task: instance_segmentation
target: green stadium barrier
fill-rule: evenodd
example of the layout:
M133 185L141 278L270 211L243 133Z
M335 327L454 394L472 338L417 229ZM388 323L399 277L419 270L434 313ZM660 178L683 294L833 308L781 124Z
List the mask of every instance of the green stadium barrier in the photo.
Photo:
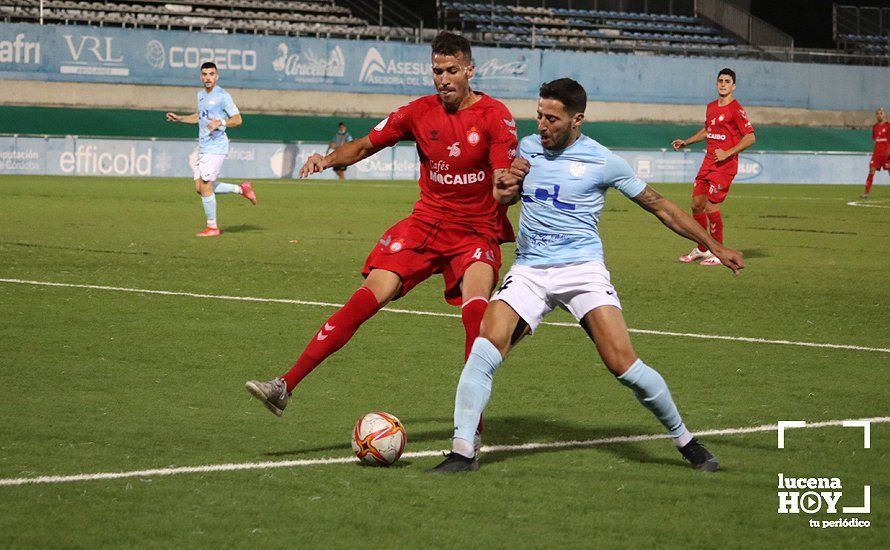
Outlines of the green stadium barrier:
M197 130L193 126L165 122L164 112L145 110L0 106L0 134L150 138L174 138L195 139ZM246 112L244 126L229 131L232 140L261 141L293 141L328 142L336 131L338 122L344 121L353 137L363 136L381 119L364 117L304 116L253 114ZM869 129L850 129L771 126L756 126L757 143L750 151L822 151L871 152L872 146ZM611 148L655 149L668 148L672 139L688 137L701 128L694 125L658 123L586 122L583 132ZM518 134L523 137L536 131L536 121L517 119Z

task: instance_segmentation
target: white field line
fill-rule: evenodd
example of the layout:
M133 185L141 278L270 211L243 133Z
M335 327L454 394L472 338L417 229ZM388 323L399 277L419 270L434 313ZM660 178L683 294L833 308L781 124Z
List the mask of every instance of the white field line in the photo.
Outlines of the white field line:
M97 285L79 284L0 278L0 283L110 291L155 295L198 298L222 300L300 305L339 308L344 304L277 298L267 298L244 296L233 296L132 288ZM681 337L710 340L719 340L752 343L784 345L830 349L839 349L885 353L890 353L890 348L878 348L854 345L782 340L679 332L629 328L630 333L665 336ZM385 307L381 311L402 314L439 317L460 318L459 314L400 309ZM578 323L552 322L544 322L543 325L578 328Z
M259 470L356 463L357 459L353 456L341 457L242 463L214 464L185 467L172 467L142 470L69 475L63 476L47 476L16 478L0 478L0 486L13 486L43 484L52 484L130 478L140 478L186 474L196 474L253 470ZM482 450L486 452L500 452L507 453L520 451L579 448L648 441L668 438L668 434L644 434L642 435L620 436L601 439L531 443L516 445L484 446ZM695 436L717 436L736 435L777 431L779 427L775 424L748 427L698 431ZM427 450L423 451L403 453L402 457L408 459L440 456L444 453L440 450ZM850 420L830 420L819 422L807 423L805 427L796 429L817 428L842 425ZM890 423L890 417L875 417L855 420L876 423Z
M879 204L864 202L856 201L855 201L845 203L850 206L862 207L871 208L890 208L890 204Z

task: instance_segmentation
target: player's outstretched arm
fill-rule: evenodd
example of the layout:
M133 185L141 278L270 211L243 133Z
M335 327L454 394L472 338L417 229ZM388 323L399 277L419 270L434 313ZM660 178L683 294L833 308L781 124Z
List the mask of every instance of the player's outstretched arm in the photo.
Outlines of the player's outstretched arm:
M703 128L697 132L692 136L686 139L677 139L673 140L672 145L673 149L676 151L691 144L704 140L706 138L707 132L706 128Z
M653 214L665 225L676 233L697 243L701 243L713 252L725 266L737 274L745 266L742 252L726 247L712 238L709 233L696 222L691 216L670 200L665 198L647 185L644 190L632 199L636 203Z
M169 111L166 115L166 120L170 122L179 122L189 124L197 124L199 117L197 112L189 115L180 115Z
M318 173L331 166L350 166L378 152L383 147L377 147L372 144L368 136L351 141L339 147L327 155L323 157L317 153L310 156L304 165L300 168L299 177L304 178L314 173Z

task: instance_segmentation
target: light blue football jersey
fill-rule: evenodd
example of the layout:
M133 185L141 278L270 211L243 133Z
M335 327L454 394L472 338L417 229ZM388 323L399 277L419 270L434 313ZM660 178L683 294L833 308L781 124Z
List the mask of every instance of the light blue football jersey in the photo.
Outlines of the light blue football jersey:
M599 217L605 203L606 191L613 186L629 198L635 197L645 189L646 183L637 177L627 162L596 141L582 134L575 142L562 151L545 150L538 135L527 136L520 141L519 154L530 162L531 168L524 181L521 197L522 203L517 241L517 264L532 266L555 265L587 261L603 261L603 247L598 232Z
M227 120L239 112L229 93L219 86L215 86L211 92L202 89L197 95L198 110L199 118L198 122L199 130L199 152L205 154L228 154L229 144L225 129L218 129L211 132L208 128L209 121L214 119Z

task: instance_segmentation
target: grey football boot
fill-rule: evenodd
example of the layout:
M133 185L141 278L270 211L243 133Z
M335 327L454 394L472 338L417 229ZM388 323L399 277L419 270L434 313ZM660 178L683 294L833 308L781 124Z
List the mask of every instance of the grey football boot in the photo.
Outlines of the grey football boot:
M285 380L277 378L267 382L253 381L248 381L245 386L248 392L257 399L261 401L266 407L277 416L282 416L283 412L286 407L291 394L287 391Z
M466 472L473 472L479 470L479 463L475 457L469 458L454 452L450 452L446 456L445 460L433 468L428 470L427 473L444 474L450 474Z
M710 472L717 471L720 466L719 460L709 451L693 437L687 445L678 449L685 459L690 462L693 467L698 470Z

